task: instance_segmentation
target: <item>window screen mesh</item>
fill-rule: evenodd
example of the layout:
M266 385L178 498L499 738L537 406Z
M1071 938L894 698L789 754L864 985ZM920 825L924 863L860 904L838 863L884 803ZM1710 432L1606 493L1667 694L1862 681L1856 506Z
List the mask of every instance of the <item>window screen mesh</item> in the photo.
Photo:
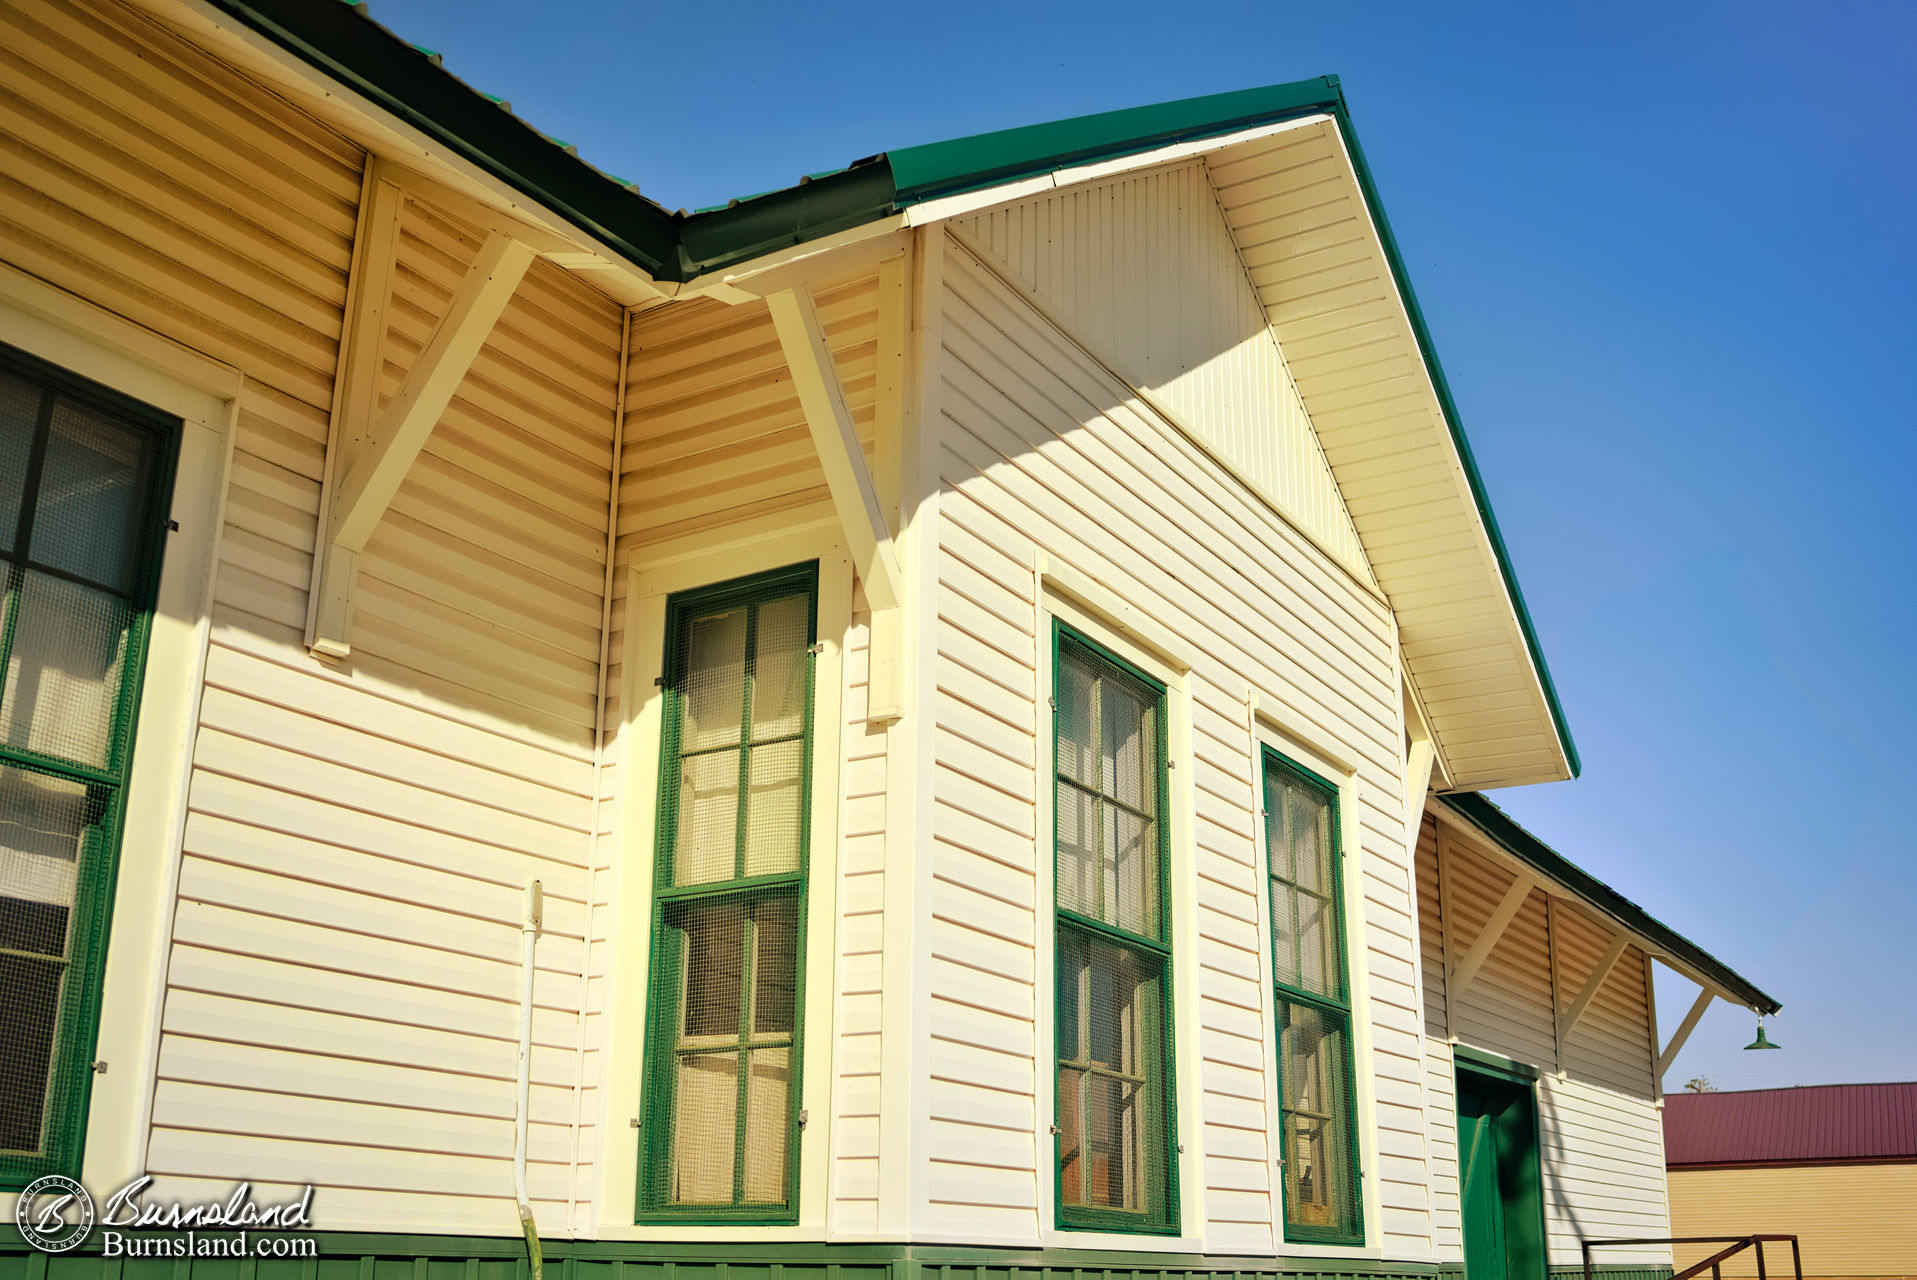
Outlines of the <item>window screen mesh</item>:
M665 917L667 968L661 980L680 993L674 1070L675 1118L668 1198L672 1204L716 1206L783 1201L787 1169L787 1132L791 1116L791 1065L794 1046L797 915L796 893L774 896L689 899L670 904Z
M1156 1218L1163 1215L1168 1199L1168 1117L1166 1105L1163 957L1066 928L1060 932L1057 963L1059 1179L1061 1200L1066 1206L1117 1211Z
M1282 1147L1285 1159L1283 1197L1287 1234L1294 1238L1355 1242L1361 1235L1352 1114L1353 1090L1349 1013L1339 885L1340 863L1334 790L1305 777L1267 752L1264 779L1279 1063Z
M0 349L0 1178L72 1167L88 1083L96 973L132 732L133 704L156 553L157 479L165 430L138 413L112 411L65 381Z
M1056 959L1058 1187L1062 1218L1090 1225L1158 1227L1172 1220L1172 1117L1170 1103L1170 1042L1166 1023L1164 891L1162 691L1098 652L1060 633L1055 691L1057 904L1060 910Z
M1061 645L1057 671L1057 854L1058 900L1060 907L1146 938L1159 938L1162 858L1159 807L1161 770L1160 693L1077 645Z
M1309 787L1273 761L1266 764L1266 816L1270 865L1271 904L1276 976L1281 985L1336 999L1344 996L1344 967L1341 954L1334 877L1337 863L1333 839L1333 804L1325 793Z
M666 762L670 815L660 846L660 925L655 938L655 1016L649 1113L662 1119L649 1140L649 1201L655 1210L764 1212L789 1208L795 1152L799 1036L798 975L801 948L813 673L815 570L809 566L674 599L668 611Z
M1346 1235L1356 1233L1357 1185L1351 1165L1351 1074L1347 1016L1280 999L1278 1013L1285 1159L1284 1196L1287 1222Z

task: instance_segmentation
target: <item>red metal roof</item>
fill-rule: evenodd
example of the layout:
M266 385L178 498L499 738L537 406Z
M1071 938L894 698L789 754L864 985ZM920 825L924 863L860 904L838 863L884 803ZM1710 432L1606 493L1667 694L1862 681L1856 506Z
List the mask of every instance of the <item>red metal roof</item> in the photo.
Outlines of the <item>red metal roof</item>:
M1917 1159L1917 1082L1818 1086L1731 1092L1674 1094L1666 1096L1663 1117L1667 1165L1798 1163L1852 1160Z

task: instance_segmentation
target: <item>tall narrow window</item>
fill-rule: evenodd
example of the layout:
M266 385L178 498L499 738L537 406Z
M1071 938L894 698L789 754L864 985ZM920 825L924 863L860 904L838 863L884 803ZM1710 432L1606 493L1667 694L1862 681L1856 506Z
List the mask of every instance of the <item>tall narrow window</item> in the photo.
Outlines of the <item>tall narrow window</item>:
M1169 982L1171 954L1166 867L1165 689L1148 676L1061 626L1056 634L1055 793L1057 1091L1056 1096L1059 1222L1064 1227L1176 1232Z
M16 1187L44 1172L78 1173L109 914L149 618L158 576L164 505L179 423L0 346L0 700L0 1185Z
M659 810L642 1215L750 1221L790 1221L796 1212L801 991L811 758L817 565L805 565L674 597L668 604L662 785Z
M1358 1244L1363 1242L1358 1190L1351 1040L1351 1018L1342 906L1340 838L1336 789L1323 779L1267 750L1263 757L1281 1105L1281 1146L1284 1159L1283 1196L1287 1240Z

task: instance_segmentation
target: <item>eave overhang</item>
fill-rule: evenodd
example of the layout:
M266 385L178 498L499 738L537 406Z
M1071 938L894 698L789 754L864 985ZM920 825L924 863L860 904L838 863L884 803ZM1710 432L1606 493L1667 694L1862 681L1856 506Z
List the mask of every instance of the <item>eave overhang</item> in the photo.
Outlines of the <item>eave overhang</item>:
M1525 829L1488 798L1475 792L1441 796L1434 802L1482 837L1487 842L1638 940L1644 949L1680 973L1721 996L1764 1016L1779 1012L1781 1004L1705 950L1649 914L1644 909L1582 868L1578 867Z
M1427 416L1444 441L1436 454L1421 440L1423 479L1449 472L1458 496L1436 504L1446 518L1468 511L1468 527L1408 543L1419 555L1380 549L1418 512L1392 508L1389 493L1373 517L1352 513L1374 570L1399 616L1407 670L1430 720L1445 774L1458 790L1576 777L1579 759L1489 498L1335 76L1105 113L896 150L785 189L696 214L670 214L527 125L347 4L291 0L176 0L190 10L214 13L262 38L626 261L665 297L705 288L723 295L726 280L764 270L817 244L883 225L923 221L947 207L1018 198L1020 183L1061 185L1120 167L1203 153L1215 167L1278 144L1269 131L1287 122L1316 125L1362 220L1373 262L1352 294L1401 330L1405 357L1392 356L1377 372L1387 386L1356 391L1407 395L1407 416ZM1333 446L1331 418L1351 407L1353 377L1348 370L1315 386L1309 374L1297 380L1341 488L1350 493L1367 460L1362 442L1346 452ZM1296 373L1301 337L1320 317L1290 309L1281 284L1259 289ZM1484 563L1489 580L1430 551ZM1464 688L1465 671L1490 672L1480 688ZM1294 143L1310 140L1302 127L1288 132ZM1436 572L1410 562L1444 563Z

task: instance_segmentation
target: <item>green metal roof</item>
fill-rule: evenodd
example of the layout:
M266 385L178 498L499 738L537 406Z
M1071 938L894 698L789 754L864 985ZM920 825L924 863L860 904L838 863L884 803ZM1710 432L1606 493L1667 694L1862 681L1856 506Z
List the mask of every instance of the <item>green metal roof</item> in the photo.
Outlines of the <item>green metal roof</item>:
M1722 992L1767 1015L1780 1011L1780 1003L1724 964L1600 880L1569 861L1525 829L1483 794L1474 792L1440 796L1438 800L1480 830L1499 847L1547 879L1567 889L1624 928L1650 942L1706 977Z
M627 257L656 281L685 282L777 250L869 223L923 201L1315 113L1335 118L1380 237L1536 672L1572 777L1582 772L1580 759L1469 442L1335 75L1120 110L893 150L786 188L696 213L669 213L626 184L586 163L365 16L364 3L321 4L306 0L209 0L212 4Z

